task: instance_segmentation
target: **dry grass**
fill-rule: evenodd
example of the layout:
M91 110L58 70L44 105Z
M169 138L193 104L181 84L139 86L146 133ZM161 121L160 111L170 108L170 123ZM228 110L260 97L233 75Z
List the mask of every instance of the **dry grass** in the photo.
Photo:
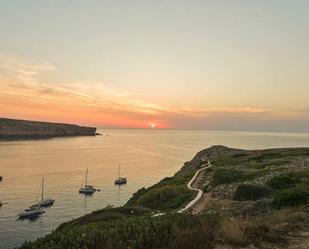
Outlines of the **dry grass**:
M214 235L214 230L209 227L205 222L200 228L196 229L180 229L176 226L172 226L172 233L171 238L168 244L168 248L171 249L187 249L191 248L198 249L212 249L213 247Z
M248 224L246 220L242 218L237 219L233 218L229 218L229 219L224 220L222 224L222 239L226 242L235 245L239 245L239 246L247 244L246 242L245 233Z
M250 244L258 245L262 242L281 243L286 242L287 235L295 231L300 229L309 222L309 213L301 209L283 209L267 215L258 217L238 218L230 218L223 220L221 227L220 234L221 237L224 242L236 246L244 246Z

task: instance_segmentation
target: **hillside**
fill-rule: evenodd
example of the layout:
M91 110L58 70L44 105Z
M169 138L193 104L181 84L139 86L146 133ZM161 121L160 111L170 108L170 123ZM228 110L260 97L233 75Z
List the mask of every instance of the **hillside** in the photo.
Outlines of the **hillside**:
M0 118L0 139L24 139L47 138L55 137L72 136L81 136L85 135L90 136L94 136L96 133L96 128L91 127L87 127L69 124L55 123L43 122L22 120L8 119L4 118Z
M173 248L178 249L249 248L283 248L309 248L309 148L292 148L261 150L246 150L232 149L222 146L214 146L200 152L190 161L185 163L183 167L172 177L168 177L151 187L137 191L124 207L114 208L108 207L61 225L56 231L34 242L26 242L21 248L25 249L44 248L72 248L156 249ZM192 200L196 194L185 187L187 183L198 169L204 166L207 160L212 161L212 167L202 172L194 184L204 191L202 199L185 214L178 214L175 212ZM156 217L152 216L162 211L166 214Z

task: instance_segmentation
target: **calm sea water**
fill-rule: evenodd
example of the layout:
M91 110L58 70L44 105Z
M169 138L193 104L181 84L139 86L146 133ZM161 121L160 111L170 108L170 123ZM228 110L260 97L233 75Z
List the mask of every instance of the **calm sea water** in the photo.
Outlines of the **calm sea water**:
M184 161L191 160L197 152L214 144L220 144L233 147L249 149L280 147L288 147L309 146L309 134L291 133L259 133L237 132L191 131L169 130L102 130L103 136L91 137L58 138L44 140L0 142L0 175L4 176L4 180L0 184L0 201L9 203L0 207L0 249L6 249L21 245L24 240L33 240L50 232L62 223L104 207L110 204L116 206L123 205L135 191L143 187L147 187L157 182L164 177L173 175L182 165ZM24 220L17 220L17 213L35 202L39 192L42 175L45 177L45 196L57 199L54 206L46 209L46 213L34 221ZM85 197L77 192L84 178L86 167L90 168L88 181L102 190L89 197ZM114 185L119 160L122 162L122 175L128 177L128 184L120 187Z

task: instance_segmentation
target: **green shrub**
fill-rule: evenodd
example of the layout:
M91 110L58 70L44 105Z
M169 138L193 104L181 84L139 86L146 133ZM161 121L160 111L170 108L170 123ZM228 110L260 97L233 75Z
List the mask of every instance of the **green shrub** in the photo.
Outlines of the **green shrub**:
M307 186L298 186L296 187L287 189L279 191L275 196L275 197L273 201L274 206L279 208L283 207L294 206L298 206L309 203L309 187Z
M273 177L268 183L268 185L274 189L284 189L292 187L294 187L297 182L297 179L295 173L288 173L286 174L282 174L278 176Z
M283 189L292 188L299 184L305 184L309 185L309 170L305 170L303 171L295 172L285 173L278 176L273 177L268 183L269 186L274 189Z
M164 186L160 188L156 188L151 190L147 192L142 196L141 196L137 202L139 206L147 207L153 209L160 209L160 210L177 208L187 201L188 201L193 198L193 196L194 192L191 191L184 186L175 186L171 185L173 186Z
M268 196L271 195L272 191L271 189L262 185L244 184L242 184L238 186L234 194L233 199L236 200L240 201L253 200L257 200Z
M240 180L244 175L245 174L241 171L233 169L219 168L215 170L213 176L213 182L215 185L232 183L233 182Z
M92 223L81 225L76 225L57 231L38 239L33 242L26 242L19 248L24 249L91 249L126 249L130 248L139 249L166 249L177 248L181 249L190 248L195 248L212 249L215 231L218 224L212 221L216 218L211 219L207 216L167 214L161 217L152 218L148 216L140 217L129 217L118 220L96 223Z

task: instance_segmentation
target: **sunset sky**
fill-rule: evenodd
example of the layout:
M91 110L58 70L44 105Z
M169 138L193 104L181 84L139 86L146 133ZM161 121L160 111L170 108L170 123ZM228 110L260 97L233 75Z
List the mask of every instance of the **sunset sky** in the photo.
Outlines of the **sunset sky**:
M0 117L75 123L103 127L148 128L154 123L156 128L205 129L253 131L309 131L309 1L291 0L176 0L137 1L97 0L30 0L26 1L8 0L0 2Z

